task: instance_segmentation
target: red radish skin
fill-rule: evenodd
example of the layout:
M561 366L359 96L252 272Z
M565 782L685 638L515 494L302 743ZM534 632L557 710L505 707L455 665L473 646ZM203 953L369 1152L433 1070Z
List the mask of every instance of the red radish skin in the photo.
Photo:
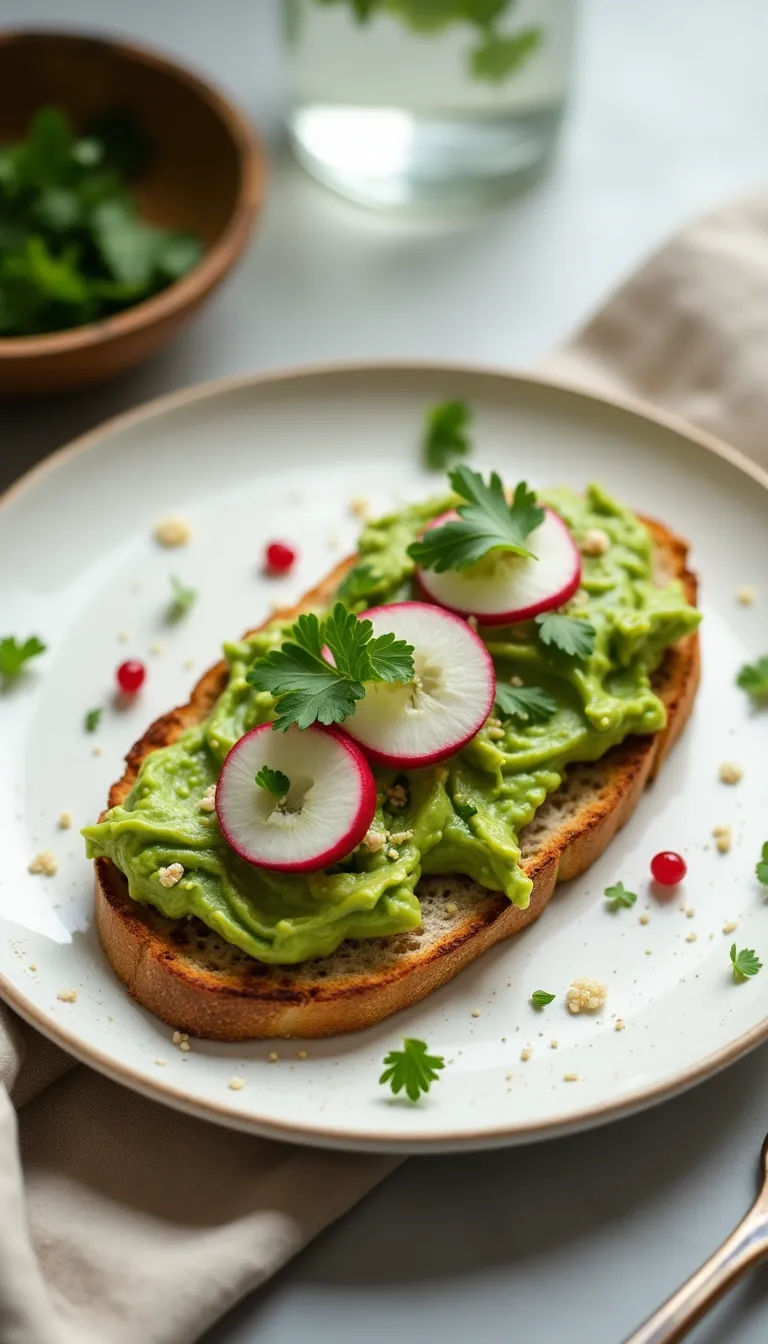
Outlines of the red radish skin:
M545 509L550 529L556 526L569 545L561 547L568 562L568 573L549 591L535 600L501 610L477 610L478 597L482 595L482 580L467 581L469 594L471 592L470 583L477 589L473 598L448 600L445 591L447 578L452 585L461 588L462 572L445 572L441 574L419 568L416 572L416 585L425 600L461 616L474 616L483 626L497 626L513 624L529 620L545 611L557 609L570 599L579 588L582 575L581 554L563 520L552 509ZM427 526L426 531L459 517L454 510L439 516Z
M269 734L276 738L282 736L274 732L271 722L254 728L237 741L224 761L216 790L216 812L220 828L227 843L249 865L275 871L298 874L319 871L348 856L362 840L373 822L377 804L376 787L370 767L362 750L347 734L335 727L316 724L305 730L293 729L288 731L302 734L324 734L333 739L345 754L349 765L354 770L359 790L359 797L355 814L344 828L344 834L330 843L320 852L300 861L283 862L256 856L240 840L228 822L228 783L239 753L247 749L250 744L262 734ZM254 770L251 774L253 790L257 789Z
M439 611L439 620L450 624L456 637L460 661L458 665L463 678L470 659L474 657L476 681L482 681L482 693L467 695L467 701L472 713L471 720L462 731L435 749L414 751L401 748L389 750L378 744L374 745L367 734L361 732L362 707L366 700L359 702L355 714L345 721L348 731L360 744L369 760L378 765L403 769L427 767L453 756L474 738L492 711L496 689L495 671L491 657L481 639L464 619L432 603L402 602L370 609L359 614L361 619L371 619L376 635L393 631L398 638L407 638L414 645L417 667L420 653L419 624L423 627ZM413 637L399 626L398 615L401 611L411 625L416 616L416 633ZM369 687L366 698L372 694Z

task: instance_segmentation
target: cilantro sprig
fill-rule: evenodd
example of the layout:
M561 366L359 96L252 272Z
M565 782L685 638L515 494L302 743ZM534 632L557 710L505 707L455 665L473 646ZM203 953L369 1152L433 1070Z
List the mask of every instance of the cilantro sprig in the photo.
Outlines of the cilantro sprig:
M744 949L738 951L735 942L730 949L730 959L732 964L734 981L739 982L754 976L762 969L762 964L754 950Z
M541 688L533 686L525 686L517 687L503 683L497 683L496 689L495 702L503 717L519 719L525 723L536 724L547 722L557 711L557 701L547 692Z
M617 911L621 908L631 908L637 902L637 894L626 889L622 881L617 883L604 889L604 895L609 906L612 910Z
M446 470L457 457L464 456L471 452L472 445L467 432L471 419L471 413L466 402L458 400L436 404L427 410L423 444L423 457L426 466L433 470Z
M341 722L354 712L355 705L365 694L365 684L373 682L409 682L414 676L413 647L390 633L374 636L371 620L358 618L338 601L329 616L322 621L313 613L300 615L280 649L273 650L257 662L247 675L246 681L258 690L268 692L276 698L277 717L272 725L275 730L286 731L294 722L301 730L316 722L328 725ZM324 657L325 647L331 652L334 664Z
M556 995L542 990L536 990L530 995L530 1000L533 1005L540 1009L546 1006L555 1000Z
M388 1084L395 1095L404 1090L411 1101L418 1102L421 1093L427 1093L432 1083L438 1080L438 1072L445 1067L444 1057L428 1054L428 1047L425 1042L412 1038L403 1038L403 1049L390 1051L383 1061L385 1068L379 1079L380 1084Z
M279 801L284 800L290 790L291 784L290 780L281 770L274 770L264 764L255 776L255 783Z
M761 858L756 865L755 873L758 879L761 883L768 886L768 842L763 844L761 852Z
M756 701L768 700L768 654L756 660L755 664L746 664L741 667L736 679L737 685L743 689Z
M172 595L167 614L168 621L174 622L183 618L196 602L199 594L197 590L187 586L175 575L171 575L169 580L171 585Z
M434 569L438 574L447 570L464 570L490 554L508 553L529 558L533 554L526 544L527 537L544 521L545 512L536 502L535 494L522 481L516 486L512 504L508 504L500 476L493 472L487 484L480 474L463 465L448 474L453 491L465 502L457 507L458 518L429 529L408 548L408 554L425 569Z
M84 727L86 732L91 733L95 732L99 725L103 712L103 708L97 707L87 711L84 717Z
M46 645L36 636L31 636L22 642L11 636L7 636L0 639L0 677L8 681L14 680L20 673L26 662L46 651Z
M547 612L535 617L539 630L539 638L542 644L555 648L565 657L575 659L584 659L590 656L594 650L596 635L595 627L587 621L556 612Z

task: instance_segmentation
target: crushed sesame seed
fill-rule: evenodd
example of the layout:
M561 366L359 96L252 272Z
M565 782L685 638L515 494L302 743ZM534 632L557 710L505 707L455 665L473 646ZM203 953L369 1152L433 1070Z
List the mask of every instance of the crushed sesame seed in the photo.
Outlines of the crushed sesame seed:
M209 786L205 793L198 801L198 809L203 812L211 813L215 810L216 792L216 783Z
M179 1045L179 1049L183 1052L189 1052L191 1048L190 1043L188 1039L183 1039Z
M401 784L397 784L386 788L386 794L387 800L391 809L404 809L407 805L409 800L406 788Z
M650 921L650 916L647 912L643 912L639 917L639 923L642 925L647 925Z
M729 825L719 825L714 827L713 833L716 843L716 848L719 852L724 854L730 851L732 843L732 827Z
M572 981L565 997L568 1010L574 1014L599 1011L604 1006L607 996L606 986L597 980L590 978L580 978Z
M730 785L736 785L743 777L743 769L737 762L724 762L720 765L719 772L719 778L721 782Z
M189 1040L188 1034L175 1029L172 1035L172 1044L180 1047L182 1043Z
M188 544L192 536L192 531L188 522L182 518L174 516L167 516L157 522L155 526L153 535L158 544L167 548L179 547Z
M604 530L597 528L591 528L586 533L583 541L581 547L582 552L586 555L591 556L600 556L605 554L610 547L610 539L608 535Z
M574 1082L579 1081L579 1075L574 1072L563 1073L563 1081L568 1082Z
M76 1003L78 995L76 988L64 988L59 991L57 995L58 1000L68 1003Z
M390 860L394 861L398 860L400 856L398 850L393 847L389 847L386 852L387 856Z
M279 1061L279 1054L275 1051L271 1051L268 1055L268 1062L273 1063Z
M389 839L394 844L403 844L413 839L414 833L412 829L391 833Z
M691 931L686 937L686 943L692 943L698 940L698 935L695 931Z
M55 875L58 871L58 862L53 854L50 850L40 852L32 858L28 866L28 871L32 874L38 875L39 874L49 877Z
M36 972L38 968L37 969L37 964L33 963L30 963L29 968L28 968L30 972Z
M690 906L685 910L686 918L691 919L695 917L695 907Z
M457 913L458 909L457 903L452 901L447 903L445 908L446 914L450 915L454 915Z
M245 1086L245 1079L239 1076L234 1076L229 1080L228 1087L234 1091L241 1091Z
M58 827L63 830L67 830L71 827L73 818L71 811L64 811L59 815L58 822Z
M617 1018L615 1024L614 1030L621 1033L625 1028L625 1024L623 1018Z
M305 1050L299 1050L297 1053L297 1057L300 1059L308 1059L308 1052Z
M179 882L184 873L184 868L180 863L175 862L166 867L159 868L159 884L165 888L171 888Z
M480 1016L480 1011L478 1008L474 1008L471 1014L473 1018L479 1018Z
M521 1051L520 1057L521 1061L526 1062L532 1057L532 1049L529 1047L524 1047Z
M727 935L733 933L738 927L738 921L728 921L723 927L722 932Z
M557 1049L559 1045L558 1039L550 1039L550 1049Z
M757 589L753 586L748 585L737 588L736 597L738 603L743 606L750 606L754 604L757 599Z

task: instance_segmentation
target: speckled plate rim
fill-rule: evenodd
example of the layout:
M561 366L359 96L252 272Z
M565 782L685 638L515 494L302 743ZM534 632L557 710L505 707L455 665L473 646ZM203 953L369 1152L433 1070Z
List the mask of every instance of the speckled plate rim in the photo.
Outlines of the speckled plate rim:
M354 1137L333 1127L316 1125L310 1130L301 1125L240 1115L224 1103L191 1097L187 1090L147 1079L131 1067L117 1064L114 1059L44 1014L0 970L0 995L26 1022L79 1061L152 1100L209 1121L267 1138L324 1148L400 1154L480 1150L517 1145L582 1131L635 1113L677 1095L720 1072L768 1039L768 1016L734 1040L659 1083L639 1087L613 1104L607 1102L573 1111L566 1117L544 1118L533 1124L511 1124L475 1130L465 1129L448 1138L444 1132L397 1137L382 1130L358 1130ZM252 374L216 379L154 399L106 421L56 451L23 475L0 498L0 525L3 509L42 478L119 430L159 418L166 413L226 392L339 374L411 373L415 371L444 376L485 375L524 387L548 387L627 414L673 432L728 463L768 492L768 473L730 445L676 416L638 398L606 396L581 387L575 380L490 365L426 360L324 361Z

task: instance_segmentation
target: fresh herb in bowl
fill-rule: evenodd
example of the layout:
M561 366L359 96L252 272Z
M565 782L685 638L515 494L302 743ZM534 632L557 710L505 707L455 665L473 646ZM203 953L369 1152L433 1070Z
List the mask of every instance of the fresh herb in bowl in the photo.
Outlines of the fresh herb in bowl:
M64 112L47 106L36 113L24 140L0 147L0 338L27 336L85 325L134 305L160 291L189 271L202 256L202 244L195 235L164 229L140 219L128 182L145 169L152 149L139 125L126 113L116 110L93 124L85 135L78 136Z

